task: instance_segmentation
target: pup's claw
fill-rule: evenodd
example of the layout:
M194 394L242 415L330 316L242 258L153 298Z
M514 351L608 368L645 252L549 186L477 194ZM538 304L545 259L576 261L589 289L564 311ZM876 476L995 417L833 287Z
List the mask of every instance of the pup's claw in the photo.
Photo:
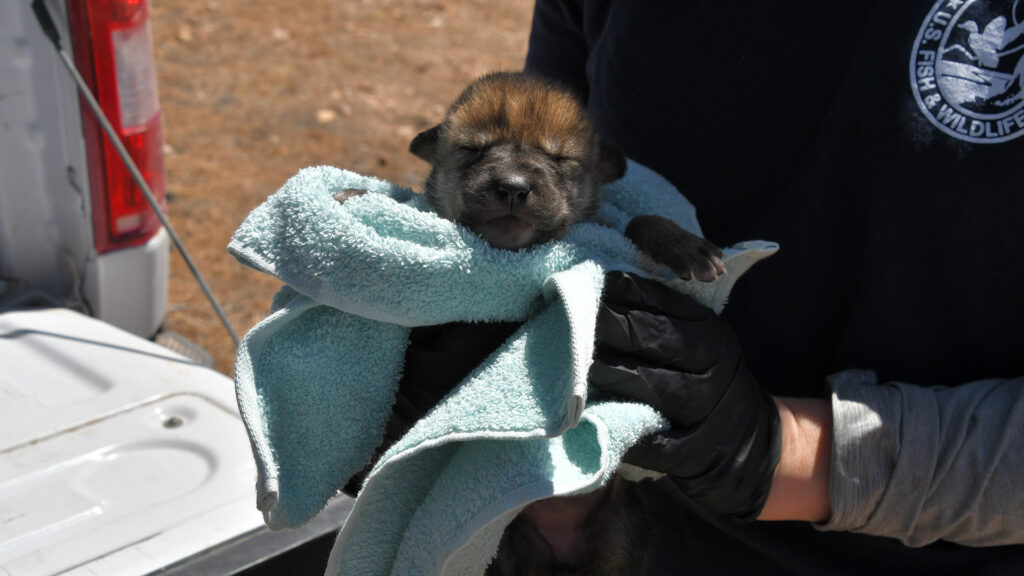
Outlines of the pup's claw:
M719 248L710 242L694 235L683 235L679 234L675 239L672 249L662 253L661 257L665 259L665 263L683 280L689 280L693 279L703 282L712 282L727 272L722 258L723 254Z
M684 280L689 280L694 279L703 282L712 282L727 272L721 259L716 256L706 257L702 255L693 255L692 259L688 259L690 264L681 266L670 266L677 275Z
M722 259L718 256L713 256L711 261L716 271L718 276L725 275L727 272L727 270Z

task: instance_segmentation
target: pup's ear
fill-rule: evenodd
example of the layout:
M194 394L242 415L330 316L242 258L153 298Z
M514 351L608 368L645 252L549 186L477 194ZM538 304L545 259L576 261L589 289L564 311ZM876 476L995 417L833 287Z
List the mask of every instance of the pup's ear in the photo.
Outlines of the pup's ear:
M418 134L412 141L409 150L415 155L433 165L437 156L437 150L441 129L441 125L437 125Z
M619 179L624 176L626 169L626 163L625 156L618 150L607 145L602 142L599 147L599 156L597 168L597 175L599 180L602 185Z

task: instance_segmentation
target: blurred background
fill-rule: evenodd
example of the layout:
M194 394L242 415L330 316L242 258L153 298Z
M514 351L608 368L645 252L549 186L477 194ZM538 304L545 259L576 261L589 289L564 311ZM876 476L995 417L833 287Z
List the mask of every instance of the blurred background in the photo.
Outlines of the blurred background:
M167 197L172 221L240 335L268 314L270 302L281 282L238 264L225 250L232 233L249 212L304 166L327 164L382 178L420 190L429 167L406 150L414 134L441 121L448 104L476 77L494 69L521 69L526 52L533 0L306 0L300 3L282 3L275 0L153 0L151 20L164 124ZM217 370L231 375L235 352L230 339L177 252L172 253L167 329L180 333L212 353Z

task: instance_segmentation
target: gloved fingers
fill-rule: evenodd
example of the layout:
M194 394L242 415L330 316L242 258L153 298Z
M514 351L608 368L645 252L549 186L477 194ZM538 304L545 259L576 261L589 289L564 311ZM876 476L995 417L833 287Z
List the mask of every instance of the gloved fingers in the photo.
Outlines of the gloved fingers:
M627 401L634 401L656 407L660 401L658 397L638 371L636 366L628 364L632 360L628 357L595 359L590 368L588 378L590 385L603 392Z
M715 363L725 324L714 314L703 320L688 320L654 311L630 308L626 305L602 302L598 311L595 334L599 351L608 349L637 356L653 364L670 366L683 371L698 372L707 370Z
M657 281L619 271L612 271L605 274L602 300L606 302L688 320L699 321L714 315L713 311L685 295Z
M737 455L736 443L747 439L736 430L733 434L721 435L718 431L700 426L685 428L672 428L652 433L644 437L627 451L622 460L627 463L647 469L669 474L676 479L694 482L699 479L703 482L715 484L725 481L720 477L721 470L730 468Z
M762 433L742 436L737 432L733 437L741 439L734 445L705 444L705 439L668 431L647 436L628 450L621 461L646 469L664 473L688 495L716 513L729 515L742 522L754 521L761 510L771 486L771 479L778 462L779 445L776 437L770 435L770 430L766 429Z
M623 463L627 463L644 469L664 473L673 468L665 459L664 445L666 441L663 434L671 433L671 429L663 432L656 432L643 437L638 442L628 449L621 459Z
M719 374L682 375L664 370L638 368L631 370L619 366L619 381L615 383L618 390L642 388L658 401L649 403L670 421L670 428L651 434L630 450L624 461L646 468L686 478L721 467L722 463L715 460L729 455L743 459L754 456L742 444L762 434L766 419L778 413L771 398L747 372L741 359L723 365ZM720 378L724 385L707 383L711 378Z
M730 494L730 487L768 482L778 458L778 414L770 395L763 391L752 378L740 375L707 417L689 425L681 425L673 422L670 428L647 435L627 451L622 461L647 469L666 473L688 483L687 492L696 497L695 491L706 490Z
M684 431L676 429L668 429L647 435L631 447L622 458L623 462L648 470L669 474L678 480L698 477L708 465L705 458L701 458L705 451L696 445L692 435L693 431Z
M637 365L634 358L627 356L615 356L607 354L594 360L589 373L590 384L603 392L625 399L648 404L657 410L675 426L686 427L703 421L720 403L722 397L730 383L720 377L727 368L723 367L723 372L687 373L667 368Z

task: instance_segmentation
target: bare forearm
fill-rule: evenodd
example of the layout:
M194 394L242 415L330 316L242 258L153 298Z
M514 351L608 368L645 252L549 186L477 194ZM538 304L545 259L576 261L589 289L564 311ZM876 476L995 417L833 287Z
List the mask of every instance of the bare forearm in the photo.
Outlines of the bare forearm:
M826 399L785 398L776 397L775 401L779 410L781 434L781 453L767 501L758 519L767 521L780 520L798 520L822 522L828 519L831 513L828 490L831 459L832 427L831 408Z

